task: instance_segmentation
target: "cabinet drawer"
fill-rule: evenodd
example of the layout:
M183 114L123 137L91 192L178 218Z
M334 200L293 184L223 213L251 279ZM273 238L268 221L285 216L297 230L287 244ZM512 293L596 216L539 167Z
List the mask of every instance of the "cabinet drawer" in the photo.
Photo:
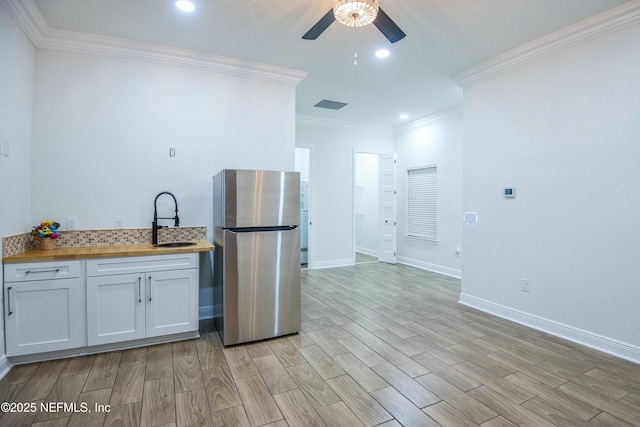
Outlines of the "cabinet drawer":
M93 259L87 261L87 277L97 276L110 275L171 270L198 268L199 253L188 253L186 254L158 255L138 257L121 257L115 258Z
M61 261L54 261L26 263L4 264L4 281L8 283L13 282L48 280L76 278L80 277L81 271L80 260L65 260Z

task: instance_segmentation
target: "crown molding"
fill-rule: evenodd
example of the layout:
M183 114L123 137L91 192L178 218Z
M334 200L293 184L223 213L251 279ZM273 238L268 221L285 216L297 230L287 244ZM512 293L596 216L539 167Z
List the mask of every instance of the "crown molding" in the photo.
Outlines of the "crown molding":
M14 21L22 30L34 46L38 47L38 45L43 38L48 29L48 27L35 3L31 0L26 1L22 0L0 0L0 2L5 8Z
M640 0L634 0L574 24L516 48L485 62L481 63L451 77L460 87L464 88L512 69L538 59L578 45L640 23Z
M297 70L208 53L112 37L54 29L49 29L37 48L106 56L188 68L240 77L257 79L286 85L295 86L308 74Z
M422 128L447 119L458 117L462 117L463 114L462 103L454 106L437 112L431 115L420 118L394 128L396 135Z
M388 134L390 137L393 133L393 128L384 126L379 126L331 119L321 118L313 116L303 115L296 115L296 125L301 125L348 130L357 131L365 131Z
M393 127L380 126L350 122L305 115L296 115L296 124L310 126L358 131L368 131L391 134L395 135L425 127L440 121L456 117L461 117L463 113L462 104L459 104L452 107L442 110L431 115L416 119L408 123Z
M112 57L194 69L239 77L256 79L295 87L308 74L303 71L203 52L119 38L86 33L62 30L48 27L33 0L0 0L16 23L24 32L36 48Z

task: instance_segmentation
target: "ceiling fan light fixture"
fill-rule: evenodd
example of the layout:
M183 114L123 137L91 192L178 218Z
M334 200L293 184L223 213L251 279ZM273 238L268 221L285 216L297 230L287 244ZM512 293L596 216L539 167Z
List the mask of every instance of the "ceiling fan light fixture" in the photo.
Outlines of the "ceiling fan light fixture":
M333 12L336 20L343 25L350 27L360 27L365 26L371 23L376 19L379 9L378 0L334 0L333 5Z

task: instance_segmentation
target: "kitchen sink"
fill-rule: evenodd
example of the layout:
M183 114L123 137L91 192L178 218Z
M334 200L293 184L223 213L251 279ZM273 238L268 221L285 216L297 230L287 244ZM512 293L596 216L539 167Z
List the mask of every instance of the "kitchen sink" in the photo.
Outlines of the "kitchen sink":
M182 247L196 245L196 243L194 242L168 242L170 243L164 243L156 245L159 247Z

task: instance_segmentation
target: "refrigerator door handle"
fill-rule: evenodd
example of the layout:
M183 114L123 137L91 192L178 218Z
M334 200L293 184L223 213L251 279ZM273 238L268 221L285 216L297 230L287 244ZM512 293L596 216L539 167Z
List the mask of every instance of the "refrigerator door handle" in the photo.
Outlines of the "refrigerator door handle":
M229 228L228 230L236 233L251 232L265 232L284 231L288 231L293 230L299 226L294 225L292 226L285 226L263 227L249 227Z

